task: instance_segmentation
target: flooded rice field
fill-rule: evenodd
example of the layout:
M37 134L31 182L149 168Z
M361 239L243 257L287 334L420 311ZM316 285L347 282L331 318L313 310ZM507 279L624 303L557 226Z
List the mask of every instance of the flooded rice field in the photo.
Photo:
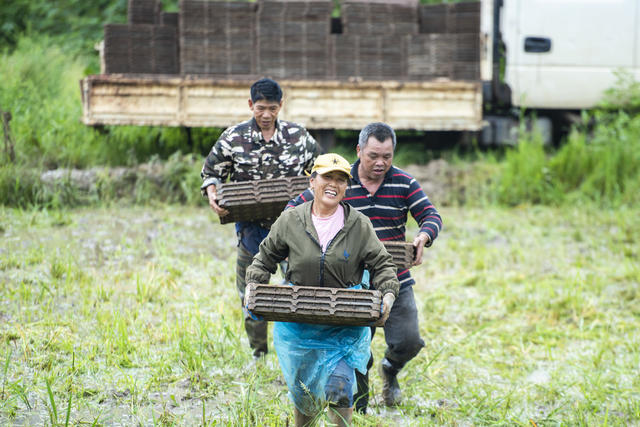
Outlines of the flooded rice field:
M241 310L235 286L235 231L232 225L221 225L207 208L172 206L124 207L117 206L63 211L23 211L0 208L0 425L283 425L292 424L292 408L275 354L254 362L241 322ZM423 265L412 269L425 349L399 374L404 400L398 408L383 407L378 369L371 373L373 397L368 415L355 415L356 426L429 425L640 424L640 219L633 210L596 211L579 207L568 209L522 207L514 208L442 208L445 230L425 255ZM381 330L372 341L377 367L385 347ZM415 224L409 228L408 238L414 238Z

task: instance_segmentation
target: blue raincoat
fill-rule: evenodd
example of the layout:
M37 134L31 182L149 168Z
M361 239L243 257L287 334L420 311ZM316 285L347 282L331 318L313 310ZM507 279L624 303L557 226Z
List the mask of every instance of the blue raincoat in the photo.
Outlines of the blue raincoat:
M342 358L351 368L359 370L364 375L367 371L367 364L370 354L371 332L370 328L365 326L335 326L285 322L274 322L273 336L274 344L281 368L289 389L289 396L299 410L310 417L323 407L325 398L324 390L328 380ZM356 390L355 371L352 374L353 394ZM351 289L358 289L361 285L357 285Z

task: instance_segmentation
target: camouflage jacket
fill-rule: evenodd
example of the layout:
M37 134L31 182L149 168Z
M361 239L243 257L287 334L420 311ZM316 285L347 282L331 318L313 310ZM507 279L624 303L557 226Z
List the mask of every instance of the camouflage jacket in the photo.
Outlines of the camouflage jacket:
M303 126L277 119L275 133L269 141L265 141L254 118L227 128L216 142L204 163L201 174L203 181L201 188L203 195L206 195L206 187L213 184L217 186L230 178L231 182L267 179L303 175L305 170L310 171L314 161L319 153L319 146L314 139Z

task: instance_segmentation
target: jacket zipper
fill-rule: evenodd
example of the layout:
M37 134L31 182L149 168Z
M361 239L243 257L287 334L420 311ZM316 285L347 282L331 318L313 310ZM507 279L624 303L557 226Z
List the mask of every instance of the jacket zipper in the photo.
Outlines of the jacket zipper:
M342 230L339 230L336 234L329 242L327 245L326 249L322 254L321 258L320 275L320 284L323 288L324 286L324 275L325 255L326 253L329 249L332 243L338 235Z
M321 282L323 277L324 256L324 253L323 252L321 257L320 268L319 282ZM305 230L305 231L309 236L312 241L318 245L321 251L322 252L322 247L320 244L309 231Z
M318 241L314 238L312 234L305 230L306 233L308 234L312 241L316 243L320 248L322 253L320 263L320 267L319 286L324 287L324 276L325 254L329 249L332 243L338 235L342 230L339 230L337 234L330 240L325 251L322 251L322 247Z

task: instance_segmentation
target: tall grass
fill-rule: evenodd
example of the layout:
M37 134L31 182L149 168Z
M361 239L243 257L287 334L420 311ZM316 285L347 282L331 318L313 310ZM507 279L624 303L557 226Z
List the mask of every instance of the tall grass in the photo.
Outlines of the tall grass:
M130 196L135 202L146 202L152 199L180 202L194 201L199 183L198 174L202 159L220 134L221 129L192 129L190 141L187 132L180 128L160 128L125 126L107 127L98 131L81 123L82 108L78 81L85 75L89 59L73 56L52 39L45 37L23 37L18 40L15 50L0 52L0 108L12 113L11 132L15 141L16 161L11 163L4 153L0 153L0 204L20 206L57 204L71 206L112 197ZM81 194L67 181L52 186L40 180L40 174L46 170L58 168L86 168L98 166L134 166L148 162L150 169L162 163L161 181L149 176L132 179L133 190L114 183L107 177L99 181L93 194Z
M628 78L620 78L618 86L610 90L601 107L590 112L583 112L583 125L574 128L564 144L558 150L547 152L537 135L527 135L520 139L516 147L507 152L502 172L497 181L499 202L509 205L522 203L571 204L582 201L594 202L600 205L630 205L640 203L640 115L634 113L640 104L640 83ZM615 99L619 100L618 104L613 103Z
M0 106L12 114L11 128L16 144L17 163L49 169L60 167L75 167L82 168L97 165L134 165L156 156L166 159L177 151L203 154L207 151L220 133L220 129L193 129L191 145L189 145L186 131L179 128L164 128L123 126L107 127L98 131L81 123L82 107L78 82L85 76L89 58L77 57L61 48L55 40L44 37L36 38L24 37L19 39L16 50L2 52L0 59Z
M550 203L559 201L553 178L550 173L548 166L548 160L540 136L536 134L531 134L520 139L514 149L507 151L501 174L497 186L499 200L503 203L511 205L525 202L534 203Z
M573 131L566 144L561 148L556 156L550 159L549 166L563 194L579 194L594 201L618 204L623 203L632 204L640 201L638 193L640 181L640 116L631 116L622 111L610 117L605 116L597 118L597 124L590 136L586 132Z

